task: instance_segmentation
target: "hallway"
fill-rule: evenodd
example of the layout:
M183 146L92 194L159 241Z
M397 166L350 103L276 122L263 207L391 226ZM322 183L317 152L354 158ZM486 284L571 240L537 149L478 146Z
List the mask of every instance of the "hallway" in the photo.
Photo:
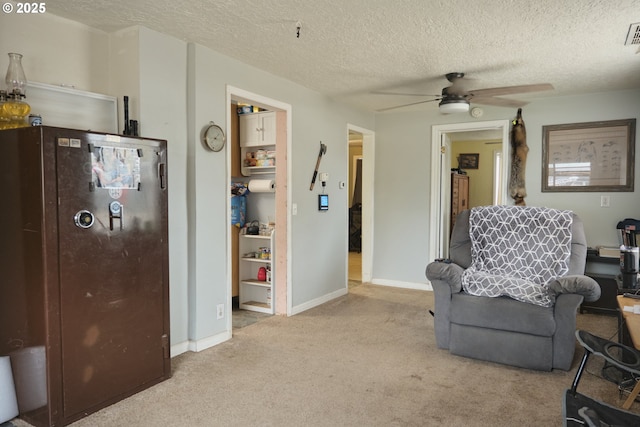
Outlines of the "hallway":
M362 258L361 253L357 252L349 252L348 278L349 282L362 282Z

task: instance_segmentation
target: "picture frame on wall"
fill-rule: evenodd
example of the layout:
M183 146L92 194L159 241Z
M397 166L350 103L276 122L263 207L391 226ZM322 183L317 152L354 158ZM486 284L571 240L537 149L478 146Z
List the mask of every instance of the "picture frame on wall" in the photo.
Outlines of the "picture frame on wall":
M542 192L634 192L635 129L636 119L631 119L616 120L543 126L542 163Z
M479 169L479 153L460 153L458 159L458 168L463 169Z

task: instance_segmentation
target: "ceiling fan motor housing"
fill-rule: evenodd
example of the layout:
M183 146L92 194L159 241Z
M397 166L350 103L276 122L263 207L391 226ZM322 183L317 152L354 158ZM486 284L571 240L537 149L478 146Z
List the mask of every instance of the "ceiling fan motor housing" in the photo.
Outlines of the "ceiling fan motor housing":
M469 111L469 100L467 99L467 95L457 94L449 94L448 87L442 89L442 99L439 105L440 111L445 114L452 113Z
M453 83L455 79L463 78L465 74L463 73L457 72L453 72L451 73L447 73L445 76L448 81Z

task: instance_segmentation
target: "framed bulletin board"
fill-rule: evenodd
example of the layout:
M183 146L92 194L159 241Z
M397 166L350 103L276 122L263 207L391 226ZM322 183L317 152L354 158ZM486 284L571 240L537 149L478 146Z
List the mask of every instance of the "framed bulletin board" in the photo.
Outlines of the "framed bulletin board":
M542 192L604 192L609 191L634 192L635 125L636 119L606 121L543 126Z

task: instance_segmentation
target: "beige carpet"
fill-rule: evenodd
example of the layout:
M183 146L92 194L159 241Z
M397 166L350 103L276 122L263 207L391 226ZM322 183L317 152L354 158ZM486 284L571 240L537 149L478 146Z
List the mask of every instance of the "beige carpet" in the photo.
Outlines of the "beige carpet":
M435 346L432 317L427 312L433 305L432 293L363 284L351 287L348 295L290 318L272 316L234 332L233 340L199 353L186 353L173 359L173 378L76 422L74 426L440 426L562 426L562 398L564 390L570 387L582 350L577 351L572 371L536 372L453 356ZM577 390L617 406L622 404L615 385L598 377L602 363L594 356ZM587 314L579 316L579 327L605 337L615 336L617 324L615 317ZM631 410L640 411L640 403L635 403ZM18 426L27 425L21 421L13 421Z

